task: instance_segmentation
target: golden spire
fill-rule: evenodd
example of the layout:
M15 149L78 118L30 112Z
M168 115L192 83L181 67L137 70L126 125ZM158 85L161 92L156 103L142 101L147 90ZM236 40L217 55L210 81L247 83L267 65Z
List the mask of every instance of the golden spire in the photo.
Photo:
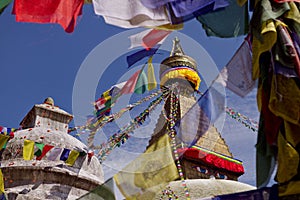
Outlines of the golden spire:
M192 84L194 89L198 90L201 80L198 73L196 61L192 58L186 55L185 54L180 44L180 40L176 37L173 41L173 45L172 50L169 57L168 57L161 62L160 69L160 79L161 85L166 85L164 84L180 80L186 80Z
M170 58L172 56L178 55L179 56L185 55L183 50L180 44L180 41L178 37L175 37L173 41L173 45L172 50L170 54Z

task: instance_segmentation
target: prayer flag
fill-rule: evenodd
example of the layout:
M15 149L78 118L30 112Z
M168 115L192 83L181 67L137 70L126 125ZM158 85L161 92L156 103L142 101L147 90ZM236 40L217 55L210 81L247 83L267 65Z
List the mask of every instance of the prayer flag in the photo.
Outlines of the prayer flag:
M69 33L73 32L76 22L78 16L81 15L84 2L84 0L50 0L52 1L34 0L29 1L27 0L15 0L14 3L13 12L16 16L16 21L19 22L45 23L58 23L63 27L65 31Z
M198 16L197 19L202 25L206 32L207 36L212 36L224 38L236 37L242 35L248 34L249 15L248 14L248 7L247 3L242 6L238 5L237 0L228 0L229 4L230 5L221 10L217 10L216 12L211 12L204 14Z
M179 24L167 24L159 26L156 26L155 29L160 30L174 31L175 30L182 30L183 28L183 23Z
M67 164L71 166L73 166L80 153L78 151L74 150L72 150L70 154L69 155L69 156L66 161L66 165Z
M126 199L153 199L156 194L164 189L168 182L175 180L179 177L177 169L174 161L172 155L169 136L166 134L159 138L157 142L153 144L141 155L129 164L121 171L113 176L116 184Z
M255 81L252 78L252 56L250 47L248 41L244 40L240 47L239 48L235 53L231 59L227 64L222 70L218 76L216 82L218 82L229 89L236 94L242 97L246 96L253 89L255 85Z
M11 0L1 0L0 3L0 15L4 10L12 1L13 0Z
M56 147L52 149L49 155L48 157L47 155L48 160L55 161L57 158L61 153L62 149L58 147Z
M156 88L157 87L157 83L154 71L153 63L152 65L153 56L151 56L148 60L147 76L148 82L148 91L150 91Z
M43 147L44 149L45 144L39 143L35 143L35 146L39 149L34 153L35 157L36 155L37 157L42 155Z
M228 1L226 0L203 0L199 1L191 0L182 0L175 2L171 2L169 3L170 7L174 13L175 17L181 17L185 18L185 21L193 18L202 14L208 13L225 7L229 5Z
M4 194L3 193L5 192L4 187L4 180L2 171L0 168L0 193Z
M128 68L135 64L137 62L146 57L153 56L156 52L160 46L161 45L158 45L154 48L152 48L148 50L146 49L141 50L135 53L128 56L127 57Z
M46 144L43 149L41 155L37 156L36 160L41 160L54 146Z
M129 94L134 92L135 86L138 78L141 71L142 70L139 70L135 72L128 80L122 89L121 88L120 94Z
M139 94L143 94L147 89L147 83L148 83L146 74L144 73L143 69L142 69L137 80L134 90L134 93Z
M30 140L24 140L23 155L24 160L32 160L34 156L34 146L35 142Z
M103 16L106 23L125 28L129 28L150 26L157 26L170 23L168 17L165 12L164 8L151 9L147 8L138 0L125 1L123 0L114 0L110 1L104 0L93 0L93 3L95 14Z
M101 200L114 200L116 199L113 191L113 179L111 178L104 183L98 186L94 189L77 199L80 200L94 199Z
M7 134L7 127L2 127L2 133Z
M218 91L218 83L213 83L197 101L178 122L177 120L176 124L175 129L179 138L185 143L189 146L194 145L203 134L209 129L210 125L214 123L218 118L225 110L225 96Z
M172 24L175 24L182 23L200 15L208 13L225 7L229 5L228 1L226 0L204 0L200 1L190 0L165 0L161 1L145 0L141 0L143 4L144 5L149 8L158 8L163 7L165 6L168 12L168 14Z
M148 50L155 46L156 45L161 41L165 39L171 32L172 31L160 30L153 29L143 37L142 42L143 46Z
M9 138L9 136L8 135L4 135L0 134L0 150L5 147L6 144Z
M113 103L116 99L113 98L117 95L119 95L118 94L122 88L126 83L126 81L125 81L112 86L112 87L103 93L99 99L95 101L95 109L98 110L103 109L106 105L106 104L110 99Z
M139 33L132 35L129 38L131 42L131 46L128 48L131 49L137 47L143 46L144 47L147 49L150 49L156 45L160 45L164 42L167 37L171 32L170 30L158 29L154 28L156 29L148 29Z
M60 160L65 161L67 160L70 153L70 149L67 149L65 147L60 157Z

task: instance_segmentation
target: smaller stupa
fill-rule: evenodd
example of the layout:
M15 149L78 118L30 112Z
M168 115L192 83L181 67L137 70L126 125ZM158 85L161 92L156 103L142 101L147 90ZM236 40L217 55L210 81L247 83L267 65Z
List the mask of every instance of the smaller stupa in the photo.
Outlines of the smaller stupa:
M49 97L41 104L34 105L33 107L20 123L22 129L15 132L13 138L8 141L6 148L4 148L2 153L1 168L3 173L5 184L5 191L9 199L26 199L30 200L47 199L67 199L74 200L85 194L104 182L102 167L97 158L87 151L87 147L81 142L72 136L68 134L68 125L74 116L54 105L53 99ZM67 160L73 150L78 153L75 161ZM42 155L46 147L51 149L44 155ZM23 154L27 154L26 159Z

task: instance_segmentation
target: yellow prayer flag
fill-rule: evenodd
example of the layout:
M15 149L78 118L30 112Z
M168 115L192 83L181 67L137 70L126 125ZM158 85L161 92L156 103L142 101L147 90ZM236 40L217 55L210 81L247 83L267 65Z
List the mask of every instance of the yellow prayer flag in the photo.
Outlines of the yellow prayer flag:
M259 58L262 53L270 50L276 42L277 38L277 35L276 28L279 24L279 22L271 19L266 21L262 23L261 32L259 36L260 38L254 35L252 45L252 53L253 51L252 60L253 69L252 72L252 77L255 81L259 76Z
M114 176L114 179L117 185L121 192L128 200L133 199L153 199L155 195L159 192L164 189L168 182L175 180L179 177L177 169L174 161L172 155L169 136L165 133L158 141L152 145L141 155L124 168L124 169Z
M0 170L0 192L3 193L5 192L4 187L4 180L1 168Z
M164 30L168 31L181 30L183 29L183 23L179 24L166 24L154 27L145 27L147 28L151 28L159 30Z
M80 153L78 151L74 150L72 150L67 160L66 159L66 164L71 165L69 166L73 166Z
M155 89L157 86L157 82L155 77L154 68L152 62L153 56L151 56L148 60L147 76L149 77L147 77L148 81L148 91Z
M111 94L110 96L111 90L112 89L109 89L105 91L105 93L104 91L102 95L105 100L107 100L111 99Z
M240 6L242 6L249 0L237 0L237 4Z
M0 134L0 148L2 149L5 145L7 141L9 138L9 136L8 135L4 135Z
M35 142L30 140L24 140L23 155L23 159L26 160L32 160L34 156L34 146Z

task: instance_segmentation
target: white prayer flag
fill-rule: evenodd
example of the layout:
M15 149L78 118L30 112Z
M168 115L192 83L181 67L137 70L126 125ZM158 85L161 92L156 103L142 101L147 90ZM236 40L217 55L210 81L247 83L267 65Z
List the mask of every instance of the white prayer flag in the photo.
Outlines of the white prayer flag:
M231 59L228 63L222 70L218 76L216 80L216 82L218 82L229 89L236 94L242 97L244 97L253 89L255 85L255 81L252 78L252 55L250 47L247 41L245 39L244 41Z
M163 7L155 9L146 8L139 0L93 0L93 4L95 13L104 17L106 23L114 25L125 28L133 28L138 27L153 26L153 27L165 24L169 24L170 22L166 13Z

